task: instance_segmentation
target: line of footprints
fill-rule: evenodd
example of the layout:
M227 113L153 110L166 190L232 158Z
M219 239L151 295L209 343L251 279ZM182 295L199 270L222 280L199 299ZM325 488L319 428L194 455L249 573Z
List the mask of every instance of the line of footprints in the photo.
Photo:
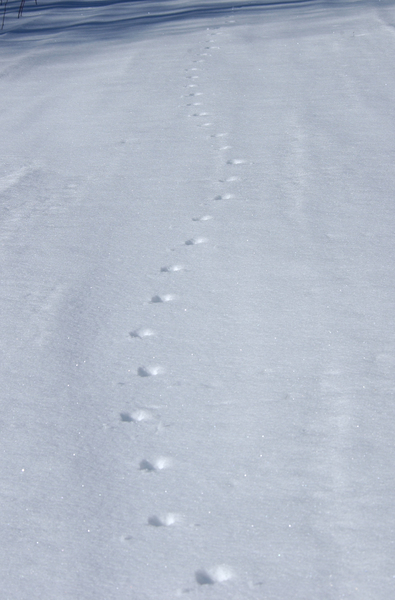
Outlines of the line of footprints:
M187 100L188 117L196 118L198 127L209 130L208 138L217 138L220 143L219 150L222 154L231 149L230 145L222 143L228 133L211 133L215 125L209 119L210 115L204 110L203 93L199 88L199 75L203 70L204 63L212 52L220 50L217 40L223 33L219 27L214 29L208 29L204 47L193 61L193 66L186 69L186 78L188 82L185 86L186 90L184 96ZM230 580L234 575L233 570L224 563L207 568L201 568L195 571L195 580L199 586L215 584ZM143 459L138 466L142 472L160 472L171 466L172 460L167 457L160 457L153 460ZM147 520L148 525L158 528L175 526L180 520L179 514L171 513L152 515ZM131 413L125 412L120 414L121 421L128 423L140 423L151 419L152 415L146 409L138 409ZM165 372L161 365L141 365L137 371L137 376L146 378L160 375ZM132 338L142 340L156 334L150 327L141 327L129 332ZM208 243L208 239L203 235L198 234L186 240L183 245L192 247L201 244ZM175 298L171 293L154 295L151 299L151 304L172 302ZM171 274L184 270L184 266L179 264L160 267L160 271ZM225 178L219 180L220 185L231 184L242 179L238 176L229 172ZM245 160L236 157L223 161L227 168L244 164ZM233 193L224 192L213 197L212 201L226 201L235 198ZM213 218L209 213L191 218L195 222L199 222L203 224ZM232 17L226 23L234 23ZM183 591L188 592L193 590L188 589Z

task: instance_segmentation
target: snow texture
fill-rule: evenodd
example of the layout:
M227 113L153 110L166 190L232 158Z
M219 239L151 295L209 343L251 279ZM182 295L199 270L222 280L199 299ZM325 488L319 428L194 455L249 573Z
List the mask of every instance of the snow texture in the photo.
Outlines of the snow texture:
M1 600L341 600L388 600L395 597L395 208L395 79L395 4L390 0L303 0L227 2L180 0L40 2L26 4L22 19L17 19L17 2L9 2L0 41L1 147L0 178L0 365L1 373L0 560Z

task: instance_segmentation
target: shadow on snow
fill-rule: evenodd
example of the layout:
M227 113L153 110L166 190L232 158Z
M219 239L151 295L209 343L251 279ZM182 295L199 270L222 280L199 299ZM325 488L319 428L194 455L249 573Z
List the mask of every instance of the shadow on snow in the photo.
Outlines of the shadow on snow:
M205 25L202 21L206 19L244 12L282 11L298 8L331 8L355 4L355 0L257 0L213 1L209 0L197 2L185 0L74 0L54 1L38 0L38 5L33 4L35 0L27 0L22 18L16 19L21 0L13 0L7 2L7 15L4 28L0 35L0 40L3 35L23 36L43 36L70 33L70 41L90 41L94 39L118 39L130 33L134 34L155 26L173 24L178 27L183 23L195 21L195 26L200 21L200 26ZM364 0L359 0L358 5L363 4ZM371 0L365 0L366 4L371 4Z

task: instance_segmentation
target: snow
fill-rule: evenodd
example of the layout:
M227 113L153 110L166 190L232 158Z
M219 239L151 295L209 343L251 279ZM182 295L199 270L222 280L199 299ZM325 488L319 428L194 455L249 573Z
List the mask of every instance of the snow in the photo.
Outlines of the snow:
M27 5L22 20L16 17L18 3L9 3L1 36L0 299L1 405L1 577L4 600L167 600L174 598L221 600L387 600L395 596L394 437L395 344L394 125L395 4L391 1L194 2L190 1L51 2Z

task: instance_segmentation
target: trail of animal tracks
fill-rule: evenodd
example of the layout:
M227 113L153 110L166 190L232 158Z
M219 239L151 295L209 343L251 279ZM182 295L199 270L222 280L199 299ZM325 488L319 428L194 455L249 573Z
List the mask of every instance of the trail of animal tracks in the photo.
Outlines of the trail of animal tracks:
M46 3L27 9L21 21L8 12L1 38L0 270L1 274L1 577L4 600L167 600L171 598L279 600L387 600L394 596L394 417L395 359L394 116L395 10L392 3L314 1L247 5L131 2L101 6L85 3L65 8Z

